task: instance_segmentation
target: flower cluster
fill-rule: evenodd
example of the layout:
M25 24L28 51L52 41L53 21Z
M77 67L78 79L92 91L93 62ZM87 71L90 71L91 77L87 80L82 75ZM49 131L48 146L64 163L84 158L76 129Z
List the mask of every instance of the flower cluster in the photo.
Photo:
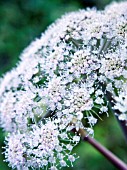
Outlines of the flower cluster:
M126 102L126 89L124 90L127 74L127 2L114 3L106 7L104 11L98 11L94 9L81 10L77 12L72 12L65 15L49 27L46 32L42 34L40 39L36 39L20 56L20 60L16 68L4 75L0 80L0 115L1 125L5 130L11 134L6 138L7 144L5 154L7 160L12 167L18 169L41 168L47 168L52 170L56 170L60 167L68 166L66 160L68 159L72 164L76 158L71 152L73 148L79 141L79 136L69 133L73 129L79 130L80 128L84 128L90 136L94 134L93 127L100 118L102 113L108 114L108 103L105 97L107 92L111 93L115 99L116 103L113 109L119 109L123 114L119 116L120 121L127 119L126 113L127 109Z
M118 95L114 95L113 98L115 102L115 104L113 108L116 113L116 116L118 116L118 119L121 121L125 121L127 126L127 84L125 83L123 83L123 85L121 89L120 90ZM116 112L117 109L119 112Z
M71 164L75 161L76 157L75 158L75 154L71 154L71 152L74 146L79 142L80 138L76 135L71 136L71 139L65 128L58 123L61 121L51 121L51 119L45 119L45 124L44 122L39 125L35 125L35 124L30 127L32 130L26 133L23 133L19 132L10 134L6 139L7 144L6 148L5 157L6 157L9 164L12 168L23 169L27 169L30 167L34 168L32 169L44 168L53 170L57 170L59 167L63 167L68 166L66 162L66 160L70 161ZM66 144L62 141L66 140Z

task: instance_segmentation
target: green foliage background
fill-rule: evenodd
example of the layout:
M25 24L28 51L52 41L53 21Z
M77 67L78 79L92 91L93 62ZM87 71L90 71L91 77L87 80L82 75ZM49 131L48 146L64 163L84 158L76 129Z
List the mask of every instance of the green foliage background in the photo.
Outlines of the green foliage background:
M31 41L40 36L43 31L47 28L47 26L53 22L63 14L67 12L77 10L80 8L92 7L94 6L99 9L103 9L105 5L111 2L111 0L1 0L0 3L0 76L7 71L11 69L15 65L18 60L18 57L24 48L28 46ZM110 112L111 116L112 117L108 118L104 114L102 122L101 119L95 128L95 138L99 141L124 161L127 162L127 145L125 142L123 135L119 126L117 122ZM99 153L91 146L87 143L81 142L80 145L75 148L75 152L81 157L75 162L74 167L70 168L66 168L63 170L115 170L116 168ZM3 163L4 157L1 153L0 156L0 170L8 170L10 169L4 161ZM0 152L3 152L2 146L4 146L3 140L4 141L5 134L0 128Z

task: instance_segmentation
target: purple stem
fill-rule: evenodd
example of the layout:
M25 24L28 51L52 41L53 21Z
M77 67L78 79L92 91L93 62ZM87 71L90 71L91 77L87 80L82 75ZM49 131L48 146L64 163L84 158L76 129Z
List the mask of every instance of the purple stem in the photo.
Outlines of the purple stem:
M82 137L83 141L86 141L90 144L95 148L109 160L114 166L120 170L127 170L127 164L126 164L117 157L110 151L107 149L94 139L88 136L89 137L83 136Z

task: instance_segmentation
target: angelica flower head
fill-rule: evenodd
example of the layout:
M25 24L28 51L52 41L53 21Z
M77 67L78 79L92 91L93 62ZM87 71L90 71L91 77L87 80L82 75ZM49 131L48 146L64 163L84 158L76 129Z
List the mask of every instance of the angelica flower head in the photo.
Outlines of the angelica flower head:
M4 76L3 81L1 79L1 100L2 110L0 110L1 114L2 125L7 131L12 131L12 127L5 123L4 119L5 111L7 114L7 119L10 124L14 124L15 127L20 128L19 126L20 122L26 122L26 127L28 124L27 120L30 118L34 122L35 117L37 110L42 109L42 114L40 114L40 120L47 112L61 110L68 110L68 114L72 113L75 118L76 112L81 112L83 119L87 112L87 117L93 116L92 108L98 107L101 112L106 109L101 109L101 107L106 107L107 105L104 100L104 91L107 90L112 91L116 86L116 79L122 76L125 77L126 59L126 48L124 36L120 37L118 29L119 19L122 19L119 29L123 27L122 35L126 34L126 28L121 24L126 25L126 12L124 9L125 2L120 4L121 7L119 12L114 4L108 7L103 11L98 11L94 9L85 10L81 10L77 12L73 12L64 16L51 26L48 29L41 37L41 38L32 43L23 53L20 58L21 60L14 70ZM109 16L113 5L117 15L111 16L109 21ZM101 83L108 85L103 91ZM100 95L95 95L98 90L102 91ZM11 93L13 99L7 102ZM28 115L24 121L23 115ZM29 93L33 95L33 98L29 97ZM7 81L8 75L11 76ZM39 102L34 99L39 99ZM5 105L7 106L4 112ZM21 97L19 93L23 94ZM27 101L28 98L31 101Z
M24 51L20 57L20 61L12 72L6 74L1 82L1 115L1 122L3 128L8 131L15 131L18 129L23 130L24 125L26 132L28 125L43 119L44 115L49 113L58 116L63 116L66 109L66 114L71 115L72 120L71 121L77 117L77 122L87 118L91 127L96 123L90 123L92 116L95 120L99 117L98 113L106 112L108 111L107 104L104 98L105 92L108 91L113 92L115 88L118 88L119 80L120 77L126 78L126 63L127 59L126 54L126 45L125 40L126 28L122 24L126 26L126 11L124 8L125 2L120 3L121 9L118 13L117 10L117 5L112 4L103 11L98 11L95 9L80 10L80 11L67 14L50 26L44 34L42 34L41 38L36 40L27 48ZM118 29L125 28L122 32L121 37ZM113 7L116 15L110 14ZM8 123L4 120L4 116L7 117ZM119 28L119 19L121 19L121 26ZM94 110L96 108L99 112L96 114Z
M71 165L77 158L76 155L72 153L71 153L74 146L79 142L80 138L79 136L74 135L70 138L69 132L61 127L61 124L54 120L52 121L49 119L45 119L45 123L44 124L42 123L38 126L39 125L35 125L31 126L29 133L21 133L19 132L11 134L6 138L6 142L8 142L6 147L5 154L6 160L12 168L30 168L28 167L37 168L46 168L53 169L53 166L56 170L58 168L67 166L66 160L70 161ZM66 141L66 144L63 142Z
M126 118L125 114L126 110L126 97L119 97L123 95L122 89L127 77L127 42L126 38L127 32L126 25L127 17L126 2L122 2L109 5L104 11L98 11L95 9L80 10L76 12L72 12L64 15L61 19L59 19L53 24L42 34L40 38L31 43L20 56L20 60L16 67L10 72L4 75L0 82L0 113L1 125L5 130L13 134L7 138L6 159L13 168L23 167L24 169L29 167L38 168L49 168L52 170L56 170L59 166L62 167L68 166L66 162L67 158L72 164L75 160L75 156L71 154L71 150L79 141L80 137L75 134L68 133L73 129L77 131L84 128L88 134L93 136L94 132L93 127L104 112L108 115L108 102L105 98L105 94L109 92L114 96L117 102L114 108L117 109L120 105L120 111L124 111L120 118L121 120ZM11 143L14 138L14 144ZM67 145L64 141L68 142Z
M115 115L119 117L117 118L121 121L127 121L127 84L125 83L124 83L120 90L118 95L113 95L113 99L115 102L113 103L115 103L113 108L115 112L117 109L119 111L119 115L118 113Z

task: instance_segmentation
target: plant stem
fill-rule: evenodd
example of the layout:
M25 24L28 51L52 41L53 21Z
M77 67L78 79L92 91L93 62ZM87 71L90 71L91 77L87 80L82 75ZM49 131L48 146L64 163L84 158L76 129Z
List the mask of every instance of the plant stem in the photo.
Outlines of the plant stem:
M84 130L85 129L80 129L79 133L80 133L81 136L83 141L86 141L90 144L97 150L107 158L114 166L120 170L127 170L127 164L126 164L117 157L110 151L107 149L94 139L89 136L86 136L86 134Z

